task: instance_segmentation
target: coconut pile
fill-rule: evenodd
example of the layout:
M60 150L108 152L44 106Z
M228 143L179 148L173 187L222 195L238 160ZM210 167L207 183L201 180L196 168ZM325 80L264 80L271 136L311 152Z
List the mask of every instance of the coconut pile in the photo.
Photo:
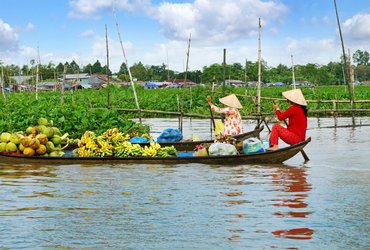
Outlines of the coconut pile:
M53 122L49 122L46 118L39 118L37 121L37 125L28 127L25 132L21 131L12 133L6 132L1 133L0 138L0 152L16 153L21 154L28 156L36 156L34 155L46 156L59 157L64 155L63 149L67 147L68 144L62 148L61 144L67 142L69 134L65 133L63 136L60 131L57 127L53 126Z

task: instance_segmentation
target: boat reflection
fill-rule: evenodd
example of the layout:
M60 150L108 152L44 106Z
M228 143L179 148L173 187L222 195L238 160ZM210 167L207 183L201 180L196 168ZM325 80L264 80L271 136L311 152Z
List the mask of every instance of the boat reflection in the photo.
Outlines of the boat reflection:
M306 201L309 192L312 188L311 184L307 180L306 168L302 167L298 168L288 167L282 167L280 168L276 168L272 176L273 180L272 182L275 187L275 191L277 192L277 198L273 199L273 206L280 207L282 211L276 211L273 215L279 218L291 217L301 219L307 218L312 212L306 210L309 205ZM306 227L297 228L278 230L272 232L276 237L280 237L301 240L306 240L311 239L315 231ZM286 210L283 208L289 208Z
M57 169L53 166L39 165L30 165L26 164L16 165L6 165L1 164L0 167L0 178L9 179L16 179L21 178L36 177L40 176L45 177L54 177L58 176L53 172Z

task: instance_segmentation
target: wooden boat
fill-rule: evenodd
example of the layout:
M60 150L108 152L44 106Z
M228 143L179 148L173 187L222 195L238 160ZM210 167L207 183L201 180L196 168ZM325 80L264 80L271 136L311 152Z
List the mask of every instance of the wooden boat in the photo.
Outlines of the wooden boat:
M61 165L76 164L112 164L182 164L195 163L217 165L228 165L251 164L270 164L281 163L291 158L300 152L304 153L303 148L312 140L309 137L308 139L298 144L278 149L279 150L250 154L242 154L227 156L215 156L171 157L160 158L156 157L128 157L124 158L114 157L107 157L103 158L97 157L73 157L69 156L57 157L28 156L5 153L0 153L0 161L12 164L17 164L21 163L26 164L51 164L55 165L57 164Z

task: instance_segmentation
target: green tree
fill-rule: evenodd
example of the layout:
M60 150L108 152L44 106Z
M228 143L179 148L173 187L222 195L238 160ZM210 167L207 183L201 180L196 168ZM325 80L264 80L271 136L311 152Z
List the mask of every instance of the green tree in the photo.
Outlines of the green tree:
M353 62L357 64L357 66L360 65L368 66L369 64L370 56L369 58L369 53L366 51L357 50L353 55Z
M147 70L144 65L140 62L138 63L136 63L132 66L130 68L131 73L133 78L137 78L139 80L143 81L148 80L147 75Z
M85 66L84 66L82 71L83 73L92 74L92 66L90 63L88 64Z
M213 65L203 67L202 77L202 81L206 83L210 83L214 82L217 83L221 83L223 80L223 70L222 65L218 64L211 64Z
M98 59L92 66L91 69L91 73L94 74L105 74L105 72L103 72L103 69L100 62L99 61Z

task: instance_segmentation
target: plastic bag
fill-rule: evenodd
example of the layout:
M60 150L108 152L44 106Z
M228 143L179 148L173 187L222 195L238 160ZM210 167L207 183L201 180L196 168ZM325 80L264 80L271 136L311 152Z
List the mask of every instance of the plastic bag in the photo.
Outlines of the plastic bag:
M182 140L183 138L183 136L179 129L168 128L166 129L165 129L157 139L157 142L177 142Z
M134 143L145 143L149 142L149 139L137 136L133 137L129 140L129 142Z
M213 156L222 155L235 155L238 153L236 148L234 145L226 143L221 143L217 142L212 144L211 144L208 150L209 155L215 155Z
M215 123L215 135L217 135L222 134L224 127L224 125L222 121L220 120L216 120Z
M243 141L243 152L246 154L261 152L263 152L265 151L262 145L262 142L257 138L252 137Z

